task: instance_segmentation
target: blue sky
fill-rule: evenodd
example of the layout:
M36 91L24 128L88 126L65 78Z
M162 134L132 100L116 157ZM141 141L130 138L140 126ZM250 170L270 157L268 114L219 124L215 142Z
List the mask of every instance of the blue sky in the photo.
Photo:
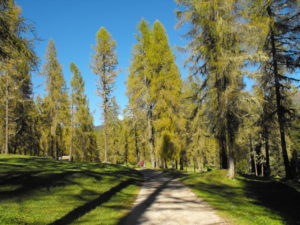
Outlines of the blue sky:
M85 81L86 87L86 93L88 97L91 111L93 112L95 125L101 124L101 108L100 110L101 99L96 94L96 83L97 77L92 72L90 68L91 55L93 52L91 46L95 44L96 33L102 25L110 32L117 43L117 53L119 64L118 68L121 70L116 81L114 93L122 110L127 105L127 98L125 95L126 87L125 83L130 62L133 45L136 41L134 35L137 33L136 28L140 20L144 18L152 24L155 20L159 20L165 27L169 37L170 44L174 50L177 59L177 63L183 76L186 76L187 70L183 68L184 56L175 50L176 46L183 46L185 42L182 36L183 31L174 29L177 22L175 13L176 3L172 0L84 0L20 0L16 0L17 4L22 7L22 15L35 25L36 32L41 41L36 42L35 50L40 59L40 68L42 68L47 45L49 39L54 39L58 54L58 58L63 67L64 76L68 87L70 87L71 74L69 68L70 62L74 62L79 68ZM44 78L35 73L33 75L34 93L44 94Z

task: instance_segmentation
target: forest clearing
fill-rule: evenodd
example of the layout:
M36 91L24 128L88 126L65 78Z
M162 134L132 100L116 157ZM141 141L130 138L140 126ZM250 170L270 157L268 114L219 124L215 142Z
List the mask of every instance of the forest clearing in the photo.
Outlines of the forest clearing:
M27 224L114 224L121 225L148 224L209 225L213 224L252 225L300 224L300 43L300 0L182 0L74 1L54 1L0 0L0 225Z

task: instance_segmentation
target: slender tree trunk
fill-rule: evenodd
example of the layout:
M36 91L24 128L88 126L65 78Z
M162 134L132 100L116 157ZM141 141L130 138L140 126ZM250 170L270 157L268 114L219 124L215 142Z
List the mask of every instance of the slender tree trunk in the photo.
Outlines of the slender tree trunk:
M253 173L254 171L254 165L253 158L251 150L251 147L249 147L249 156L248 167L249 173Z
M55 143L55 154L56 154L55 158L58 159L59 153L59 148L57 138L54 140L56 140Z
M219 139L220 153L220 169L227 169L228 167L228 161L226 147L227 149L226 144L226 138L224 134L224 131L222 131L220 137L217 139Z
M182 157L180 157L180 163L179 161L180 165L180 170L184 170L184 166Z
M197 152L197 162L198 170L202 172L201 158L200 149L198 149Z
M220 150L219 154L220 160L220 169L227 169L228 167L227 149L226 137L225 128L221 128L221 131L218 137L218 139ZM221 92L218 87L217 90L217 96L218 106L220 106L221 104ZM219 86L219 84L215 84L218 86ZM218 110L220 110L219 107L218 108Z
M270 161L269 146L269 141L268 132L266 129L265 136L265 147L266 161L266 165L265 176L268 176L266 177L270 176L271 172L270 167Z
M146 149L145 151L146 147L145 143L144 141L142 145L143 153L144 167L146 167L147 158L146 155Z
M8 135L9 129L8 130L9 123L9 114L8 116L9 112L9 105L8 107L9 102L9 98L8 93L9 95L8 88L8 73L6 76L6 89L5 93L6 97L5 110L5 154L9 154L8 143L9 145L9 133Z
M139 150L138 143L137 128L135 123L134 127L134 131L135 145L136 160L138 163L140 160L139 154L140 156Z
M258 161L256 162L257 164L257 173L260 174L261 174L261 166L263 157L261 149L262 147L261 134L259 138L259 143L255 146L255 150L256 154L258 157Z
M270 25L270 32L272 59L272 64L274 76L275 86L276 104L279 127L281 142L282 155L284 162L286 178L291 180L292 176L291 169L289 160L286 146L285 133L285 125L284 112L283 107L281 103L282 98L280 90L280 81L277 60L277 50L275 44L275 36L274 31L272 27L272 25ZM268 7L268 13L271 18L272 16L271 7Z
M150 109L149 107L147 115L148 129L149 145L150 152L150 156L152 167L155 168L156 166L155 158L154 145L154 129L152 123L152 106L150 106Z
M233 134L231 134L231 131L228 131L228 149L229 147L228 152L229 153L228 156L229 156L228 159L228 177L232 179L234 178L235 174L234 153L234 143Z
M73 159L73 132L74 126L73 122L74 124L73 117L73 92L71 92L71 130L70 145L70 159L68 160L72 161Z
M264 163L261 163L261 176L264 177L265 176L264 169Z
M104 103L103 101L104 107L104 154L105 152L104 161L107 162L108 162L108 141L107 124L107 102L108 100L106 95L104 93Z
M128 137L126 133L125 140L125 147L124 145L125 149L125 163L127 166L128 158Z
M257 164L256 159L256 152L254 151L252 137L250 134L250 145L251 153L253 161L255 175L258 176Z

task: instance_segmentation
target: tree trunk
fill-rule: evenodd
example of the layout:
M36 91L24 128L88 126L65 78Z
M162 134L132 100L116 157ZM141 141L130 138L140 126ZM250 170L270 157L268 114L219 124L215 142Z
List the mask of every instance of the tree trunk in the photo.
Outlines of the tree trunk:
M227 155L229 156L228 159L228 177L232 179L234 178L235 174L234 156L234 149L233 151L234 146L234 142L232 134L229 133L228 136L228 149L229 147L228 152L229 154Z
M9 106L8 108L9 101L8 103L9 98L8 93L9 95L8 90L8 73L6 76L6 89L5 93L6 97L5 108L5 154L9 154L8 144L9 142L9 133L8 135L9 128L8 130L9 122L9 118L8 113L9 115Z
M256 159L256 152L254 151L252 137L250 134L250 144L251 154L253 158L254 171L256 176L258 176L257 162Z
M180 158L180 163L179 161L180 165L180 170L184 170L183 160L181 156Z
M107 102L108 100L106 95L104 93L104 102L103 100L104 108L104 151L105 155L104 158L104 162L108 162L108 141L107 124Z
M148 129L149 144L150 154L151 164L154 169L156 166L155 158L154 145L154 129L152 123L152 106L149 107L147 115Z
M227 169L228 167L228 161L226 147L226 138L224 133L222 130L220 137L219 137L220 153L220 169Z
M69 156L70 154L70 159L68 160L72 161L73 159L73 132L74 126L73 122L74 124L73 117L73 92L71 92L71 130L70 145L70 151Z
M264 177L265 176L264 169L264 163L261 163L261 176Z
M270 165L270 161L269 146L269 141L268 132L266 129L265 136L265 147L266 161L266 165L265 176L268 176L266 177L270 176L271 172Z
M138 140L137 132L136 123L134 126L134 131L135 145L136 160L136 162L139 162L140 160L139 154L141 153L139 153Z
M285 127L284 112L283 107L281 103L282 97L280 91L280 82L277 59L277 50L275 44L275 36L274 31L272 25L270 25L270 32L272 59L272 64L274 76L275 86L276 104L279 127L281 142L282 155L284 162L286 178L291 180L292 176L291 169L289 160L286 146L285 133ZM272 13L270 7L267 8L269 16L272 17Z

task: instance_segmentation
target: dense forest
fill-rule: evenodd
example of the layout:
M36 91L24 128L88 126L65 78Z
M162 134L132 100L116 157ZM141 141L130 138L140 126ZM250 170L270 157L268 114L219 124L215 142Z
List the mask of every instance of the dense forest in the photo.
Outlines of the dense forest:
M186 57L186 66L190 72L188 76L183 78L178 66L164 26L158 20L151 24L145 20L141 20L138 26L126 83L127 89L128 105L122 112L113 94L115 80L119 72L117 55L115 50L117 43L105 27L101 27L97 33L90 62L90 68L97 78L97 93L101 104L103 125L95 127L85 91L85 81L76 63L70 62L70 69L72 73L71 89L67 90L62 67L58 59L54 40L50 40L45 55L46 62L41 66L34 50L35 38L33 26L22 16L20 7L12 0L0 0L0 152L7 154L20 154L49 157L56 159L64 155L69 155L71 160L136 165L143 160L148 167L160 168L191 169L201 172L218 168L228 169L228 176L232 178L238 172L260 176L277 176L291 179L300 175L300 94L299 90L300 44L300 1L291 0L177 0L178 8L176 12L178 20L177 28L187 31L183 35L188 42L187 46L178 47ZM31 77L35 70L40 70L45 79L45 96L34 93ZM245 82L246 77L254 82L251 90L247 89ZM124 119L119 119L120 113L124 114Z

